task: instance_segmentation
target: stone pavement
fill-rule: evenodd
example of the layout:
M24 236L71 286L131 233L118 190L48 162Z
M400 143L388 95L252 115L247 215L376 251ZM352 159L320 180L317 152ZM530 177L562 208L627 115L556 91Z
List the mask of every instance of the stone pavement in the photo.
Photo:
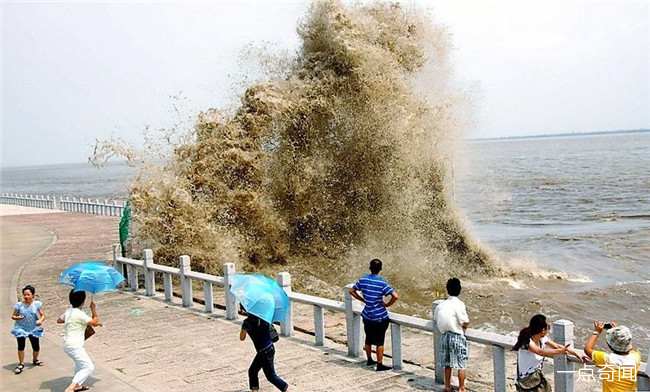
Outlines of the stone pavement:
M3 310L0 319L0 356L3 368L0 372L0 390L5 392L22 391L63 391L70 381L72 370L72 362L62 351L60 336L52 330L56 317L54 310L46 305L46 336L41 340L41 358L47 365L42 367L31 367L31 349L28 342L26 353L26 367L22 374L14 376L13 371L16 364L16 341L9 333L13 322L9 316L16 299L16 289L20 272L25 265L29 266L31 260L38 259L40 255L52 249L52 245L56 245L57 236L39 219L33 220L15 217L9 218L0 213L4 217L0 219L0 256L2 271L0 278L0 304ZM109 367L98 364L94 377L88 381L99 390L113 392L138 391L139 389L122 381L114 375ZM16 214L32 213L35 208L8 206L10 209L0 206L0 212ZM41 294L41 289L49 290L53 283L43 284L39 282L37 286L37 294ZM54 281L56 272L52 271L47 280ZM49 293L40 297L48 302ZM25 280L21 279L20 285L25 285Z
M93 389L104 391L132 390L151 391L247 391L247 369L254 353L251 341L238 341L239 324L225 320L222 310L211 316L204 315L198 306L194 309L184 309L177 305L169 305L158 299L147 299L130 293L115 293L96 297L100 317L105 325L86 345L98 368ZM3 216L0 221L3 227L36 227L56 233L56 241L40 254L36 251L20 260L26 262L17 285L34 284L49 316L45 326L48 337L43 346L43 359L49 362L44 368L29 369L19 376L12 375L14 348L3 350L3 370L0 377L3 391L61 390L71 375L71 361L61 352L60 341L63 327L55 324L56 317L65 310L67 303L67 290L56 283L58 273L72 263L85 259L106 258L117 235L117 218L76 214L43 214L37 215ZM406 365L404 371L377 373L365 367L363 362L346 358L344 345L328 341L325 348L312 347L311 336L297 333L295 337L281 339L277 345L276 366L278 373L288 381L293 391L396 391L433 389L433 372L422 367ZM261 374L261 390L273 390ZM21 236L15 234L11 245L20 244ZM7 260L2 257L3 271L7 272Z

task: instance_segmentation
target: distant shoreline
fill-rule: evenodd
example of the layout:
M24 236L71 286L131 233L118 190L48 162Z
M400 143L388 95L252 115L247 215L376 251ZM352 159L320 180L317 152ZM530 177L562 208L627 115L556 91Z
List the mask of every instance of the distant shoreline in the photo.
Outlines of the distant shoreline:
M603 131L577 132L569 132L550 134L540 134L516 136L506 136L486 138L470 138L464 140L468 141L496 141L511 140L534 139L554 138L569 137L595 136L604 135L633 134L650 133L650 129L636 129L634 130L625 130Z

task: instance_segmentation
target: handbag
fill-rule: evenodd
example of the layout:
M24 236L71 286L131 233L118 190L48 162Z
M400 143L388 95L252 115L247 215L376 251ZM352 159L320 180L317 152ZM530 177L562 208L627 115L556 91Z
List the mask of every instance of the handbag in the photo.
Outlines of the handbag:
M90 325L87 325L85 330L84 333L84 340L86 340L88 339L96 333L95 329Z
M524 377L520 378L518 377L515 384L518 392L551 392L550 386L548 382L540 369L536 369L531 373Z
M279 336L273 324L269 324L269 331L272 342L275 343L279 341Z

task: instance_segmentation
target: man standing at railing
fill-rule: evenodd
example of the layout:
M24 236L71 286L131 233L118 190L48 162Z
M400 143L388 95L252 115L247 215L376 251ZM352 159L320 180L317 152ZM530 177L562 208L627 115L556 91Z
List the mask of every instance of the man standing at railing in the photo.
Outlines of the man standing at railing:
M378 371L390 370L391 367L383 365L384 342L386 333L389 323L389 317L386 308L394 304L398 298L397 292L387 283L383 277L379 275L382 268L382 262L378 259L372 259L369 266L370 274L361 277L350 290L350 295L365 304L362 314L364 325L364 330L366 337L364 348L367 358L367 366L377 364L376 369ZM377 361L372 361L372 345L376 346ZM387 303L383 302L385 296L391 296Z
M468 359L468 344L465 335L465 331L468 327L469 321L465 305L458 297L461 291L461 283L459 279L455 278L451 278L447 282L446 286L449 297L438 305L435 309L434 320L440 333L440 343L442 354L442 359L441 363L445 370L444 378L445 386L445 392L451 392L451 377L453 369L458 369L459 392L465 392L465 373L466 363Z

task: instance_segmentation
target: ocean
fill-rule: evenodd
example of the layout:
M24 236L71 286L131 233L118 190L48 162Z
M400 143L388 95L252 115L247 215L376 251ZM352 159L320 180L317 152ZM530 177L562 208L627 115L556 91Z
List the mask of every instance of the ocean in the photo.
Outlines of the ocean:
M600 286L632 281L649 281L650 275L650 132L641 133L491 141L479 141L468 144L459 155L469 157L466 168L456 171L457 183L456 190L457 202L465 214L476 237L495 249L505 258L542 261L544 266L566 273L572 280L590 282Z
M505 267L532 273L532 278L514 278L496 282L474 282L468 286L474 293L475 304L468 303L470 314L474 308L476 324L485 329L499 331L515 331L524 325L532 312L542 312L553 318L567 318L576 322L577 337L587 336L593 319L616 320L629 325L645 354L650 346L650 181L650 131L638 133L469 141L456 153L454 173L454 199L474 237L493 252ZM1 192L43 194L104 199L123 199L127 196L130 182L137 174L137 169L122 163L112 163L101 169L85 164L76 164L4 168L0 172ZM412 298L413 302L422 302L420 309L429 308L428 299Z
M477 320L485 328L501 331L516 330L526 324L531 313L542 312L554 319L565 318L576 322L576 333L580 340L589 335L593 320L614 320L631 327L636 342L645 356L650 346L650 213L650 131L638 133L480 141L469 142L458 154L455 175L455 198L475 238L494 251L507 268L535 271L540 278L507 280L508 285L490 284L478 289L481 314ZM556 275L562 279L541 278Z

